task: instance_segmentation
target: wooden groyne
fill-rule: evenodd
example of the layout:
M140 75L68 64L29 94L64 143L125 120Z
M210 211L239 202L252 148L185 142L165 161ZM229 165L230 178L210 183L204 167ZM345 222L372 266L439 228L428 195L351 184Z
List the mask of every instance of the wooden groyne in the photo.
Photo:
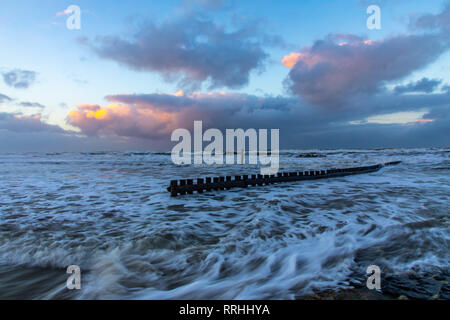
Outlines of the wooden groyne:
M224 190L238 187L242 188L246 188L250 186L259 186L287 182L306 180L321 179L368 173L377 171L385 166L396 165L402 161L395 161L382 164L367 166L339 169L315 170L287 172L281 172L274 175L260 175L262 174L210 177L194 179L171 180L170 185L167 189L174 197L178 195L193 194L193 192L202 193L206 191L217 190Z

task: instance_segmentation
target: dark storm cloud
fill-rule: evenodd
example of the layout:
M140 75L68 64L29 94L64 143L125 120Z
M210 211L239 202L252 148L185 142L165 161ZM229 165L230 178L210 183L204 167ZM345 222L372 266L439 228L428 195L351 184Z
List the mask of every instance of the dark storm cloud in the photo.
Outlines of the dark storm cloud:
M20 89L26 89L35 82L37 75L37 73L33 71L16 69L6 72L2 73L3 79L5 83L9 86Z
M406 93L419 92L430 93L437 89L437 88L442 82L442 80L438 79L429 79L425 77L420 80L416 82L410 83L406 85L401 85L397 86L394 88L394 92L399 94Z
M450 105L448 104L440 109L435 109L424 115L424 118L431 119L435 120L433 122L426 125L420 126L410 131L410 135L409 140L412 145L412 142L419 143L423 145L438 145L446 147L450 147L450 140L449 136L450 128Z
M197 13L193 13L174 20L169 20L157 25L150 22L143 27L131 38L127 39L114 36L98 37L96 44L90 46L100 57L113 60L130 68L141 71L151 71L159 73L167 80L180 80L179 84L183 87L190 89L197 88L203 83L208 83L210 88L226 87L231 88L239 88L248 84L250 72L261 70L268 55L263 46L279 43L279 38L267 36L263 30L264 26L257 22L228 31L226 27L218 24Z

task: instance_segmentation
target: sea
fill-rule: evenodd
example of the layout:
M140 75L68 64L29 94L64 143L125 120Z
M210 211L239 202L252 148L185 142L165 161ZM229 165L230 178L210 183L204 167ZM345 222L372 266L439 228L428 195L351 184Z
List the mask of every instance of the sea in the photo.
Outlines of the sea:
M337 297L344 292L353 292L352 298L366 298L369 265L380 267L382 289L376 290L379 298L396 299L448 299L450 295L450 218L450 148L429 149L281 150L280 155L280 171L355 167L395 161L402 163L372 173L325 179L189 194L172 198L167 190L171 180L260 173L257 165L174 165L169 152L0 153L0 299L300 299ZM67 267L73 265L80 267L80 289L67 289Z

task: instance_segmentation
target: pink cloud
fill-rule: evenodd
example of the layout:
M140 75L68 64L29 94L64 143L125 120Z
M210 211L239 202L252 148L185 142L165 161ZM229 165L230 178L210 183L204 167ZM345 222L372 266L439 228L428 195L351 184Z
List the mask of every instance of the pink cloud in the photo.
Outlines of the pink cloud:
M437 34L411 35L393 37L376 41L367 40L351 35L343 35L339 34L329 36L285 57L281 62L286 66L291 68L286 84L293 93L314 104L331 107L343 105L351 97L360 94L375 93L385 82L402 78L414 71L423 67L436 60L450 46Z
M189 93L179 91L173 94L132 94L112 95L105 97L111 104L106 105L86 104L77 105L75 109L70 111L66 119L67 123L78 128L86 135L133 137L149 139L168 138L175 128L190 128L195 120L202 120L205 126L217 127L229 124L232 128L243 118L248 125L248 120L254 118L254 111L259 110L258 116L266 121L272 122L271 118L264 119L264 113L269 114L273 111L282 114L287 103L293 103L291 99L273 98L265 98L234 93L221 92L201 93L197 92Z
M168 134L175 125L176 119L176 113L172 112L168 112L149 106L143 107L136 105L114 104L104 106L96 105L78 105L76 109L69 112L67 119L68 123L81 129L81 131L89 135L113 135L135 137L154 138L163 135Z

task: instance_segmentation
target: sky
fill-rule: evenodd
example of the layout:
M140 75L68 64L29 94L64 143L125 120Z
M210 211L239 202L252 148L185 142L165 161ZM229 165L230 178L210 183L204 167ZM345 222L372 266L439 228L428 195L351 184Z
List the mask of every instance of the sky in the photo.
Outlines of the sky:
M418 147L448 147L450 143L450 1L446 0L347 0L343 1L309 0L300 1L238 0L131 0L127 1L79 0L64 1L48 0L37 2L17 0L0 3L0 152L132 150L169 150L174 143L169 139L176 128L192 129L194 120L202 120L204 129L251 128L280 129L280 145L282 149ZM380 7L380 29L369 29L367 9L371 4ZM69 29L67 23L75 14L67 8L74 5L80 8L80 29Z

